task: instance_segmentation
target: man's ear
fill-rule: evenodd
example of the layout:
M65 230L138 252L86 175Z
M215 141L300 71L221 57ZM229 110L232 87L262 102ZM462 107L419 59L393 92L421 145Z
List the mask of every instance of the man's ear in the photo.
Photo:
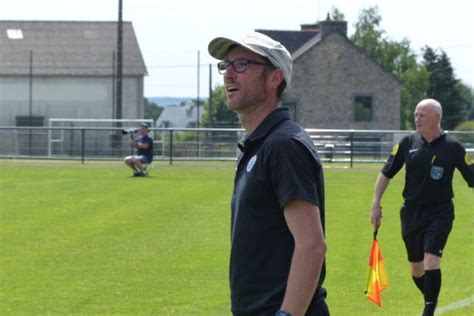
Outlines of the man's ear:
M278 68L274 70L273 70L269 80L272 86L278 87L280 84L284 79L283 69Z

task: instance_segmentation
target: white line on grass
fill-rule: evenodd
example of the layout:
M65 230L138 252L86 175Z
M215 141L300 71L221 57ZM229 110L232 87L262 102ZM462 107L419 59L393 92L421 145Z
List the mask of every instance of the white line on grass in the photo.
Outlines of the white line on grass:
M474 295L472 296L467 298L450 304L437 309L435 314L438 315L440 315L453 310L461 309L470 305L474 304Z

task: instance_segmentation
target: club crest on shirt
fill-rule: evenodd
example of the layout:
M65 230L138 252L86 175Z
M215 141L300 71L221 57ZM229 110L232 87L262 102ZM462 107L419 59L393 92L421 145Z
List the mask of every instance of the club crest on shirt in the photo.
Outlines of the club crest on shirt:
M257 155L254 155L249 161L246 168L246 171L249 172L251 171L255 164L257 159Z
M436 166L432 166L431 171L431 177L433 180L437 180L441 179L443 175L444 169L443 167Z

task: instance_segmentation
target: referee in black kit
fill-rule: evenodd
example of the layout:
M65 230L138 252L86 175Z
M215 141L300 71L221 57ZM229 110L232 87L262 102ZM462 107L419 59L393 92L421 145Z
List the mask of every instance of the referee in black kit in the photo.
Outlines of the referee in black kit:
M400 143L396 145L377 179L375 186L375 193L371 211L371 221L376 230L380 225L382 217L381 199L392 177L405 165L406 173L403 193L404 201L400 211L402 234L411 268L412 277L416 285L424 296L425 305L422 316L434 315L441 286L441 275L440 264L442 253L451 230L454 217L453 194L452 183L454 168L458 169L470 187L474 187L474 164L463 146L456 140L446 135L441 129L442 108L439 102L433 99L424 99L416 106L415 113L416 132L403 138Z

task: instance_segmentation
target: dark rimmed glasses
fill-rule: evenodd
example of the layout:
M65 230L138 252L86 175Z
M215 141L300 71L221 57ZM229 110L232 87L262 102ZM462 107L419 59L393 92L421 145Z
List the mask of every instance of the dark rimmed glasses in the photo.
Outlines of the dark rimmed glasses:
M221 75L225 74L227 70L230 66L232 66L234 71L238 73L242 73L246 71L249 64L250 65L258 65L269 66L273 66L272 64L250 60L248 59L241 58L231 61L224 61L220 62L217 64L218 70Z

